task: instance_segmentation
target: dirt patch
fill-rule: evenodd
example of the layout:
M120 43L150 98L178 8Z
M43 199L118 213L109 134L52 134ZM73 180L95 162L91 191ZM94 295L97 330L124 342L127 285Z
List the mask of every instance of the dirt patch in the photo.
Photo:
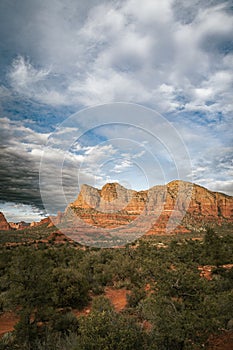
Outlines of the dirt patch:
M91 304L89 305L83 309L81 310L73 309L72 312L76 317L81 316L87 316L91 311Z
M110 287L106 287L104 291L104 296L109 299L111 303L114 307L117 312L121 311L126 307L127 303L127 294L130 294L130 291L126 289L115 289ZM89 304L88 306L81 310L73 309L72 312L75 316L86 316L91 312L92 308L92 302L96 297L97 296L92 296L92 300Z
M119 312L123 310L126 306L127 304L127 294L130 294L130 291L126 289L115 289L108 287L106 287L105 290L105 296L110 300L114 307L117 312Z
M200 276L206 278L208 280L212 280L212 271L214 267L215 266L208 265L204 265L206 266L199 266L198 269L200 272Z
M233 268L233 264L226 264L221 266L226 269L230 269Z
M208 280L212 280L212 270L216 268L216 266L210 265L205 265L203 266L199 266L198 269L200 272L200 276L206 278ZM227 264L220 266L225 269L229 269L233 268L233 264Z
M231 331L227 331L220 335L211 337L209 344L208 350L232 350L233 348L233 332Z
M114 307L117 312L121 311L126 307L127 303L127 296L130 292L129 290L125 289L114 289L110 287L106 287L104 295L110 300ZM0 315L0 337L4 335L5 333L13 331L14 329L15 324L18 322L19 318L14 312L10 311L8 312L4 312L4 313ZM91 304L90 304L82 310L72 310L75 316L87 315L90 313L91 309Z
M4 335L5 333L13 331L14 329L15 324L17 323L19 319L15 314L14 312L10 311L8 312L4 312L4 313L0 315L0 337Z

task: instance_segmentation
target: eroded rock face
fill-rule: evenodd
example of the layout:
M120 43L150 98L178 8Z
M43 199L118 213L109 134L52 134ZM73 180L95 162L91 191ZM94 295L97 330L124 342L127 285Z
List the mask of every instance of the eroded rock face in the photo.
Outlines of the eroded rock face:
M233 198L229 196L223 195L225 194L215 192L211 192L199 186L195 186L195 192L193 196L190 204L189 211L205 217L219 219L223 218L227 219L232 220L233 212Z
M144 191L136 191L127 189L117 183L112 183L106 184L101 190L87 185L83 185L77 198L74 202L69 204L64 213L59 212L57 216L53 216L43 219L39 222L32 222L31 226L47 225L47 227L55 226L70 237L74 231L76 235L73 239L79 241L80 237L92 236L94 239L100 235L107 235L111 238L110 230L118 230L113 232L116 235L133 237L135 232L140 235L149 234L186 233L193 229L201 228L207 224L212 223L220 225L225 222L233 223L233 197L220 193L210 191L203 187L188 182L180 181L173 181L165 185L156 186ZM11 228L1 212L0 217L0 229L7 230ZM21 229L23 224L19 223L20 225L14 223L14 229Z
M21 221L16 223L12 222L9 222L10 227L13 229L17 230L21 230L30 226L30 223L24 222L25 221Z
M10 230L11 228L4 215L1 211L0 213L0 230Z
M220 193L210 191L203 187L188 182L180 181L173 181L163 186L155 186L146 191L138 191L129 190L117 183L113 183L107 184L100 190L87 185L83 185L77 199L67 207L66 212L73 211L75 215L91 226L106 228L114 228L122 225L126 225L142 216L145 224L148 217L153 222L149 229L147 228L146 233L153 234L165 232L168 226L175 227L174 232L188 232L190 224L196 224L200 222L221 224L223 222L233 222L233 197ZM127 230L134 229L130 226ZM143 225L142 219L139 225Z
M88 185L82 185L81 191L80 192L77 198L71 205L75 207L82 207L83 209L87 208L87 209L91 208L95 208L98 207L100 199L99 192L101 192L97 189Z
M49 217L50 221L48 225L48 227L52 227L60 224L64 215L65 214L59 211L57 214L57 216L51 216Z
M83 185L81 189L80 193L77 198L78 199L69 205L71 206L84 209L90 209L96 210L100 212L106 213L115 212L122 210L126 207L131 200L133 196L138 192L129 190L117 183L108 183L100 190L87 185Z
M30 225L30 227L35 227L40 226L45 224L49 225L51 222L50 218L48 217L42 219L38 222L32 222Z

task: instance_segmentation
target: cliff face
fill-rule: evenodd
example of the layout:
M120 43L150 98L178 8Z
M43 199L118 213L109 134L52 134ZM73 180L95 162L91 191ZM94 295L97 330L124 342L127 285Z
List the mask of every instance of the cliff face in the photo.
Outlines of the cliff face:
M177 208L180 212L185 209L192 216L198 218L202 218L208 220L220 221L222 220L233 221L233 197L226 195L222 193L214 192L210 191L207 189L198 185L186 182L180 181L173 181L167 185L167 196L165 206L165 210L167 206L169 209L173 209L174 202L177 201Z
M0 230L10 230L11 228L4 215L1 211L0 213Z
M31 222L30 227L36 227L47 224L48 226L51 222L51 221L49 217L47 217L42 219L38 222Z
M10 227L13 229L17 230L21 230L26 228L30 226L30 223L27 223L23 221L21 221L16 223L12 222L9 222Z
M220 193L210 191L203 187L190 183L182 181L173 181L163 186L155 186L146 191L138 191L129 190L117 183L113 183L107 184L100 190L84 184L76 200L67 207L66 214L72 210L77 217L81 218L86 223L92 226L106 228L114 228L123 225L128 225L136 219L143 216L145 225L147 218L153 218L153 224L145 231L149 234L161 233L165 232L167 226L172 224L176 232L188 232L188 226L212 223L220 224L224 222L233 222L233 197ZM140 225L143 224L141 219Z
M129 190L117 183L108 183L100 190L87 185L83 185L79 194L77 200L70 204L74 207L79 207L83 209L88 209L92 208L98 211L107 212L115 212L120 210L130 202L134 194L138 192Z

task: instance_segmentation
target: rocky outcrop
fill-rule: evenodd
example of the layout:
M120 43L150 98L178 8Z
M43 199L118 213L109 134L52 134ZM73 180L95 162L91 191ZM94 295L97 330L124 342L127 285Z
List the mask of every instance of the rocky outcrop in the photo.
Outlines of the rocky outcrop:
M20 230L30 227L30 223L24 222L25 221L21 221L16 223L12 222L9 222L9 226L10 225L12 229L19 230Z
M47 224L48 226L51 222L51 221L49 217L47 217L42 219L38 222L31 222L30 227L35 227Z
M193 230L203 230L206 224L211 224L221 225L224 223L233 223L233 197L220 193L210 191L203 187L188 182L180 181L173 181L165 185L156 186L144 191L136 191L127 189L117 183L112 183L106 184L101 190L84 184L76 200L68 205L64 213L59 212L56 216L50 216L38 222L31 223L30 227L35 227L43 225L50 227L56 226L60 232L75 241L88 245L94 242L96 246L119 246L131 242L145 234L164 234L187 233ZM9 230L10 226L7 222L2 213L0 215L0 229ZM19 223L12 225L18 230L23 223ZM54 236L50 239L54 240Z
M51 216L49 217L50 221L50 224L49 222L48 227L50 227L55 226L60 224L64 215L65 214L59 211L57 214L57 216Z
M1 211L0 213L0 230L10 230L11 228L4 215Z
M145 226L145 233L151 234L164 233L170 226L170 231L177 232L189 232L191 226L213 223L220 224L224 222L233 222L233 197L221 193L209 191L205 188L198 185L187 182L175 180L163 186L155 186L148 190L139 192L127 189L117 183L106 184L102 189L97 189L87 185L83 185L77 199L67 207L65 217L69 216L71 212L90 226L106 228L114 228L124 225L128 225L139 218L139 225ZM145 222L149 220L151 223L150 228ZM133 227L137 230L137 224ZM131 229L130 225L127 229Z
M59 212L58 211L57 216L50 216L42 219L38 222L33 222L29 225L32 227L37 227L43 225L47 225L47 227L52 227L57 225L61 223L62 218L64 214L65 213Z
M80 207L83 209L89 209L91 208L98 211L107 213L108 212L116 212L123 209L130 202L132 198L137 192L135 191L129 190L117 183L109 183L105 185L101 190L94 188L88 185L83 185L81 189L80 193L75 201L70 206L76 207Z

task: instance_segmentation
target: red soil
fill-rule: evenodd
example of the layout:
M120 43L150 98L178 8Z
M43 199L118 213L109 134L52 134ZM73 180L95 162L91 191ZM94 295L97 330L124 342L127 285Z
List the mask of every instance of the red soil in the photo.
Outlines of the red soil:
M233 332L225 331L223 334L216 336L211 337L209 347L208 345L208 350L233 350ZM116 311L121 311L126 305L126 296L129 291L122 289L118 290L114 290L110 288L106 288L106 295L111 301L115 307ZM2 337L5 333L13 331L14 327L18 320L18 318L14 312L4 312L0 317L0 337ZM73 312L76 316L84 315L88 315L90 311L90 305L84 309L80 311L74 309ZM151 324L145 320L142 325L145 330L150 331L151 329Z
M106 287L105 289L104 296L108 298L114 307L117 312L119 312L123 310L126 306L127 302L127 294L131 293L130 292L129 290L123 289L114 289L110 287ZM91 312L92 304L91 302L88 306L81 310L73 309L72 311L75 316L83 316L87 315ZM96 298L97 297L93 296L92 299Z
M89 314L91 310L91 304L88 305L88 306L81 310L73 309L72 312L76 317L80 316L84 316Z
M10 311L8 312L4 312L4 313L0 315L0 337L2 337L5 333L13 331L14 327L17 322L19 318L16 316L14 312Z
M110 287L105 287L105 296L110 300L114 307L117 312L121 311L126 307L127 303L127 295L131 292L126 289L114 289ZM209 343L208 350L233 350L233 332L225 331L220 335L212 336ZM6 312L0 315L0 337L4 335L4 334L8 332L13 331L14 327L18 320L18 318L13 311L9 312ZM87 315L90 313L91 309L91 304L82 310L71 310L76 316ZM145 330L150 331L151 329L151 324L145 320L142 325ZM202 275L209 279L211 275L211 270L209 266L205 270L205 274ZM233 267L233 265L228 265L223 268L229 268ZM146 286L146 290L150 289L149 286ZM201 272L203 274L203 268Z
M212 280L212 270L217 267L215 266L210 265L207 265L203 266L199 266L198 269L200 272L200 276L206 278L208 280ZM229 269L233 268L233 264L226 264L221 266L225 269Z
M110 300L114 307L117 312L119 312L123 310L126 307L127 303L127 294L130 294L130 291L125 289L115 289L108 287L106 287L105 290L105 296Z
M232 350L233 348L233 332L226 331L220 335L211 337L210 344L208 348L208 350Z
M127 294L131 292L125 289L114 289L106 286L105 291L105 295L111 302L115 308L116 311L118 312L122 311L125 307L127 303ZM5 333L13 331L15 324L18 322L19 318L13 311L8 311L10 312L4 312L4 313L0 315L0 337L4 335ZM82 310L73 310L72 312L77 316L83 315L87 315L90 313L91 309L91 304L90 304Z

